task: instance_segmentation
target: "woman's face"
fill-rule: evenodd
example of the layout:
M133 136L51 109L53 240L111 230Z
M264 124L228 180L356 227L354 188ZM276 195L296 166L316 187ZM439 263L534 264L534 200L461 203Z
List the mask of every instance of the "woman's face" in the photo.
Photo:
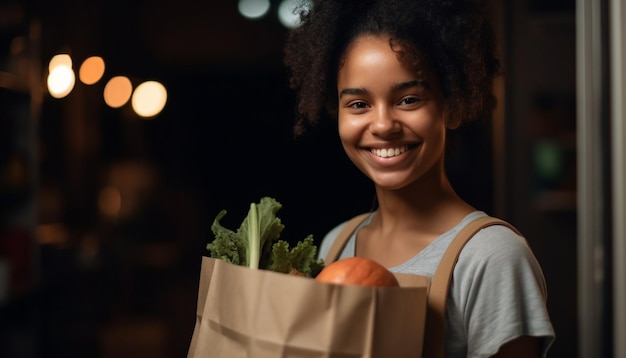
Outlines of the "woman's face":
M443 175L443 158L445 150L446 119L444 100L437 80L423 61L418 70L410 68L399 61L397 53L392 50L387 36L360 36L348 48L338 74L338 119L339 133L344 150L355 165L379 187L390 190L400 189L417 182L429 175Z

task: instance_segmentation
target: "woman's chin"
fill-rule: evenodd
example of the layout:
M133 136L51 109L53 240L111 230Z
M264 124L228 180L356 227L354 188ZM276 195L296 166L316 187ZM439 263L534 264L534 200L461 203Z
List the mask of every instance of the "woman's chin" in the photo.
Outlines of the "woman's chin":
M399 180L398 176L394 175L391 177L388 175L384 176L370 176L370 179L373 181L377 188L390 191L400 190L408 185L408 182L404 180Z

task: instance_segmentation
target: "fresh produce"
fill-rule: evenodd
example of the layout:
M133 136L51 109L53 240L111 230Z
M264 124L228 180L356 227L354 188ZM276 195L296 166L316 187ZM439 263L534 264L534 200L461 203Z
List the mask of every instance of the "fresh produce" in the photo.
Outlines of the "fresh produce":
M211 227L215 239L206 246L211 257L221 259L233 264L246 266L252 269L265 269L283 273L287 273L309 277L315 277L324 266L323 260L316 258L317 248L311 234L291 248L288 242L279 238L284 226L276 214L283 206L272 197L262 197L259 203L251 203L249 212L236 232L222 226L219 221L228 213L224 209L217 215Z
M399 284L395 276L386 268L374 260L362 257L350 257L335 261L325 266L315 279L323 282L339 284L347 284L377 287L397 287Z

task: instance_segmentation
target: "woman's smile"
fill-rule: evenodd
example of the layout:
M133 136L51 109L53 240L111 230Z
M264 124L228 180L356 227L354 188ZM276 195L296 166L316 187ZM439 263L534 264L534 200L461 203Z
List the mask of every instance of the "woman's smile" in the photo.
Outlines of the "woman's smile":
M374 148L370 149L370 152L377 157L383 158L387 158L399 156L400 154L404 153L408 150L408 146L398 146L400 147L390 148L381 148L383 149Z

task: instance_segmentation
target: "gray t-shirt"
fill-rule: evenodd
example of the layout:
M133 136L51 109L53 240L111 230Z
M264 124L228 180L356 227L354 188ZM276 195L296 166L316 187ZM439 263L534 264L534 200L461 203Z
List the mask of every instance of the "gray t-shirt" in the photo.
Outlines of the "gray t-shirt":
M547 290L545 280L540 266L525 239L507 227L495 224L480 231L464 246L454 270L446 307L446 357L488 357L496 353L501 345L522 335L542 337L544 357L554 338L554 331L546 307ZM411 259L389 270L393 272L433 276L446 249L460 230L473 220L486 215L483 211L475 211L467 216L453 228L444 233ZM333 229L326 235L320 246L319 258L324 258L345 223L344 222ZM355 231L340 254L340 258L355 256L356 234L360 228L370 223L372 214Z

